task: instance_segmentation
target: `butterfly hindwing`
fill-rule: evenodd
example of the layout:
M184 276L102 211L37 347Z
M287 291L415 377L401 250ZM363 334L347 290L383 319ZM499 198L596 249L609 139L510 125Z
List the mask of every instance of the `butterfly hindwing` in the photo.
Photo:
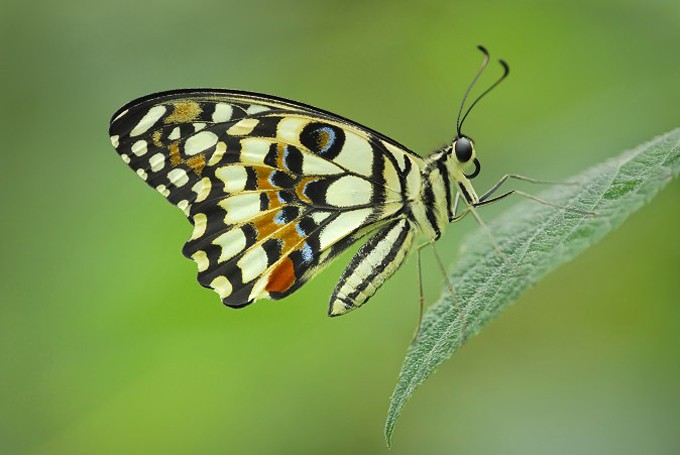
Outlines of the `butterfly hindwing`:
M403 217L407 187L415 181L409 176L420 168L420 157L374 131L315 108L281 99L240 92L199 90L162 93L131 102L114 115L110 129L112 143L126 163L144 180L185 212L195 227L182 252L197 263L199 284L216 290L226 305L237 307L243 306L260 297L281 298L295 291L329 261L361 236L387 221Z

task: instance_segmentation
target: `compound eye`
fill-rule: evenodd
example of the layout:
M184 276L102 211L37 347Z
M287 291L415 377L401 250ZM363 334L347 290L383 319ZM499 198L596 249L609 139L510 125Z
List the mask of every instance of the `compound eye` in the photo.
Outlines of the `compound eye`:
M469 139L464 137L460 137L455 143L455 153L458 160L463 163L469 161L472 156L472 145Z

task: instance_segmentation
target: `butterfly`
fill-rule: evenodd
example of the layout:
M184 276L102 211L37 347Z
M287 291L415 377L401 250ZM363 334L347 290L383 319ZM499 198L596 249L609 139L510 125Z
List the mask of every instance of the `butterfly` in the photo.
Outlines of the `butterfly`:
M183 211L193 225L193 233L182 249L183 254L197 263L199 284L216 291L226 306L240 308L258 299L281 299L296 291L349 246L370 234L344 271L330 298L328 314L337 317L363 305L400 266L421 236L429 244L440 237L446 225L461 218L474 207L497 200L511 193L491 198L502 182L480 197L470 182L481 171L473 140L461 133L461 126L474 105L508 74L508 65L502 61L504 75L474 101L461 119L463 105L475 82L489 61L488 52L480 46L485 57L482 64L466 93L458 113L456 139L424 158L389 137L338 115L305 104L262 94L222 89L185 89L152 94L127 103L112 116L109 132L112 144L123 160L144 181ZM459 214L459 200L465 201L465 207Z

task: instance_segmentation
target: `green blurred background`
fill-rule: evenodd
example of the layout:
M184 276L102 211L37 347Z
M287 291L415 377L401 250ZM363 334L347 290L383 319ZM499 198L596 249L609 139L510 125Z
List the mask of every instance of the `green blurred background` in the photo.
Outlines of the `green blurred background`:
M676 0L410 2L332 1L138 1L98 2L72 1L4 2L0 11L3 193L0 328L0 454L206 454L386 454L382 431L389 398L418 317L414 258L362 310L334 320L325 317L328 298L348 255L292 297L278 302L261 302L237 312L223 307L215 294L195 283L195 265L179 253L191 230L182 213L141 182L116 155L107 138L108 117L124 102L151 92L182 87L226 87L269 93L313 104L365 123L424 154L452 139L457 105L481 58L474 46L481 43L512 65L511 77L475 110L466 123L485 168L476 185L484 189L507 171L558 180L680 125L680 5ZM397 426L392 454L573 454L677 454L680 450L680 236L680 182L676 181L608 238L537 285L462 350L417 392ZM453 264L462 236L478 226L469 218L447 231L439 247ZM430 253L425 256L427 295L431 302L440 294L441 281ZM501 70L492 64L483 81L491 81ZM494 206L483 212L487 220L504 207Z

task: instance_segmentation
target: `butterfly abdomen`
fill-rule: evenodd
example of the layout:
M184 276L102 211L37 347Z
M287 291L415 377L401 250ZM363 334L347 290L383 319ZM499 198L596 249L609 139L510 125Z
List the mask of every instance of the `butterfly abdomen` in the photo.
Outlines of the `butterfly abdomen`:
M359 307L365 303L390 276L398 269L410 251L416 233L407 219L402 219L393 222L376 233L361 247L345 270L336 287L330 299L329 310L329 316L338 316Z

